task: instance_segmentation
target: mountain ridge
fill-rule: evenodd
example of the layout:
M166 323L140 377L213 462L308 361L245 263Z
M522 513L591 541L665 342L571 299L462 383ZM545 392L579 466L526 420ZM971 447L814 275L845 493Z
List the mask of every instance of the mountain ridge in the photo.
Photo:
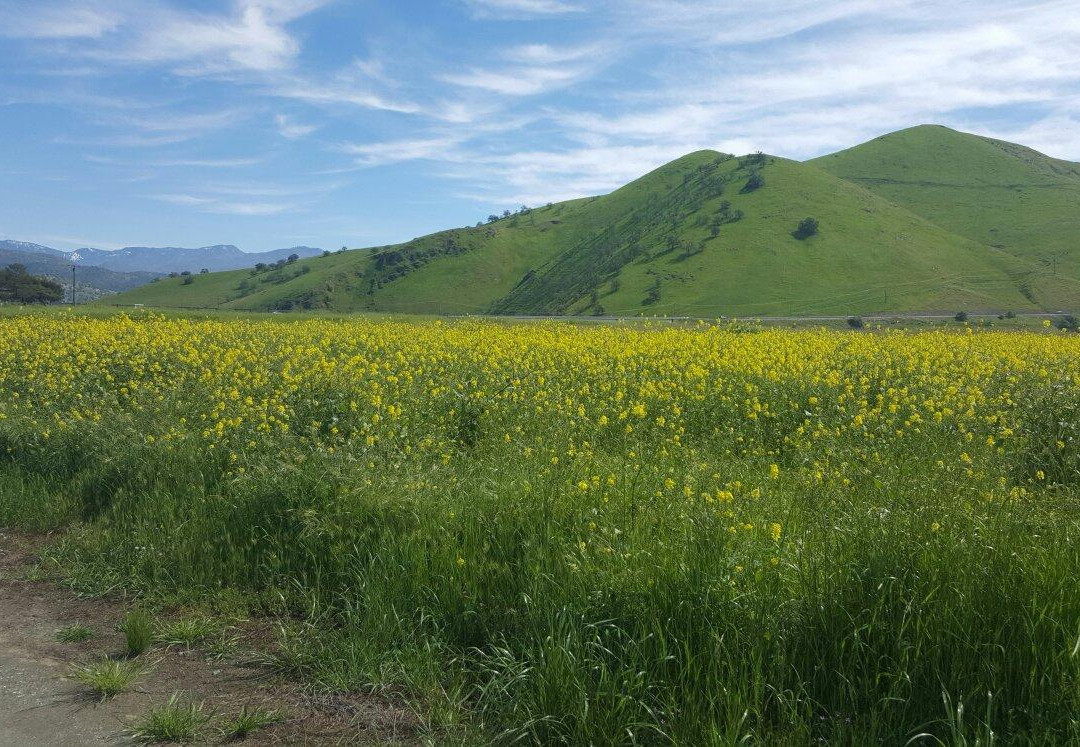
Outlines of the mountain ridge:
M94 248L82 248L68 252L37 244L12 240L1 240L0 249L43 254L64 259L84 267L92 266L124 273L141 272L163 275L173 272L198 272L203 269L218 271L250 267L259 262L272 263L296 253L299 257L312 257L322 253L322 249L306 246L297 246L258 252L245 252L231 244L219 244L193 248L132 246L114 250L105 250Z

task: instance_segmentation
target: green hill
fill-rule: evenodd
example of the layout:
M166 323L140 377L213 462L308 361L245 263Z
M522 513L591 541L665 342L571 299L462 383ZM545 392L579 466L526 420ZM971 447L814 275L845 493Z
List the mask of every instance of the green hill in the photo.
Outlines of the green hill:
M163 280L122 294L115 303L261 310L312 309L422 313L759 315L774 314L859 314L927 310L1028 310L1063 305L1080 290L1060 266L1077 261L1068 250L1069 236L1080 236L1080 225L1062 209L1074 184L1080 190L1080 166L1050 159L1024 148L938 128L914 128L808 164L757 154L739 158L706 150L682 157L610 194L533 209L482 226L444 231L402 244L333 254L261 271L245 270ZM793 233L806 216L818 220L818 234L798 239ZM1013 219L972 204L981 196L1012 211ZM1004 185L1012 185L1028 209L1012 207ZM937 197L921 198L919 189L937 190ZM972 164L968 171L952 162L958 159Z
M1075 302L1080 290L1080 165L1051 158L1027 147L927 124L896 132L809 163L863 187L959 235L1032 261L1039 270L1033 278L1031 292L1045 296L1042 300L1049 303Z

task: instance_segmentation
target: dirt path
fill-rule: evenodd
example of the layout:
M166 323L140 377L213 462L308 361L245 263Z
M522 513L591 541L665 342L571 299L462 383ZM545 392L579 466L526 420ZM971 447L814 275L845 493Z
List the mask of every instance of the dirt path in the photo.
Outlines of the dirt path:
M202 651L189 649L153 649L142 657L151 667L132 690L101 703L66 676L74 664L120 653L124 641L115 628L126 608L116 600L78 598L66 589L48 581L32 580L36 549L47 539L0 528L0 747L135 744L130 732L152 706L162 704L177 691L188 701L202 702L210 712L224 716L235 715L243 705L277 710L286 717L282 723L267 728L246 740L244 744L416 744L416 718L404 709L373 698L359 696L313 699L295 683L282 680L261 667L209 659ZM56 630L77 623L91 627L95 637L82 643L58 643ZM222 741L210 727L199 742Z
M5 583L0 589L0 746L17 745L130 744L125 735L142 711L133 701L143 698L126 698L122 708L117 703L101 706L86 698L73 683L65 677L70 666L67 656L60 655L47 643L57 627L48 615L47 606L39 595L16 592Z

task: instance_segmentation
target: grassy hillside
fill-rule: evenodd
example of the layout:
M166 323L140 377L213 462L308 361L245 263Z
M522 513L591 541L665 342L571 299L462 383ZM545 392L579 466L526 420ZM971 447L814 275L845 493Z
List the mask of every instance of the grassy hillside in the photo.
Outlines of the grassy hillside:
M454 229L415 239L405 244L349 251L303 260L264 272L241 270L194 276L186 285L184 278L170 278L124 293L115 302L178 307L211 307L258 310L331 309L342 311L404 311L420 313L478 313L488 310L493 302L509 291L530 267L546 262L585 225L575 219L588 200L561 203L483 227Z
M1028 307L1016 284L1028 273L1023 263L956 236L857 187L800 163L768 157L715 160L692 172L690 180L674 188L668 199L651 202L652 210L638 210L615 228L611 247L629 248L630 258L615 271L619 254L605 265L596 263L597 249L591 245L560 256L547 272L512 295L502 310L520 312L539 307L546 310L612 314L655 313L675 315L865 313L889 310ZM560 300L556 292L563 274L586 273L590 267L594 274L609 270L596 287L596 297L585 293L563 309L543 299ZM814 217L820 224L818 235L801 240L792 235L804 217ZM747 193L746 185L753 174L759 174L763 185Z
M903 130L810 162L816 166L859 185L955 233L1032 261L1040 271L1030 290L1048 303L1074 301L1080 292L1076 278L1080 272L1080 164L1054 159L1020 145L959 132L940 126L926 125Z
M875 192L813 166L761 155L738 158L703 150L678 159L608 195L546 206L481 226L444 231L398 245L333 254L258 273L246 270L164 280L123 294L116 303L262 310L321 309L423 313L532 313L736 315L757 314L868 313L881 311L1034 308L1043 300L1027 288L1041 269L1028 260L959 236L890 202ZM819 220L819 234L800 240L792 234L806 216Z

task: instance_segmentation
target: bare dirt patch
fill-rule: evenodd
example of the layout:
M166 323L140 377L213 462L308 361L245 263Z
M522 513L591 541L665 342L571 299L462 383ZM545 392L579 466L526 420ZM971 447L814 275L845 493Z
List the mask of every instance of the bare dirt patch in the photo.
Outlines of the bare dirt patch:
M119 599L82 598L51 580L33 580L37 551L50 537L0 528L0 745L135 744L130 732L152 706L163 706L174 692L182 692L183 701L203 702L207 710L222 717L236 716L242 706L276 710L285 717L280 723L261 729L244 741L250 744L417 744L417 718L405 708L379 698L353 694L322 696L307 693L300 684L283 679L264 666L244 660L215 660L198 648L156 647L140 657L149 667L132 690L102 702L67 677L74 665L108 656L117 657L123 649L123 636L115 630L127 609ZM76 624L88 626L95 634L90 640L65 644L56 639L57 630ZM254 624L250 638L245 640L243 626L237 632L243 646L264 636ZM213 726L204 731L200 743L224 740Z

